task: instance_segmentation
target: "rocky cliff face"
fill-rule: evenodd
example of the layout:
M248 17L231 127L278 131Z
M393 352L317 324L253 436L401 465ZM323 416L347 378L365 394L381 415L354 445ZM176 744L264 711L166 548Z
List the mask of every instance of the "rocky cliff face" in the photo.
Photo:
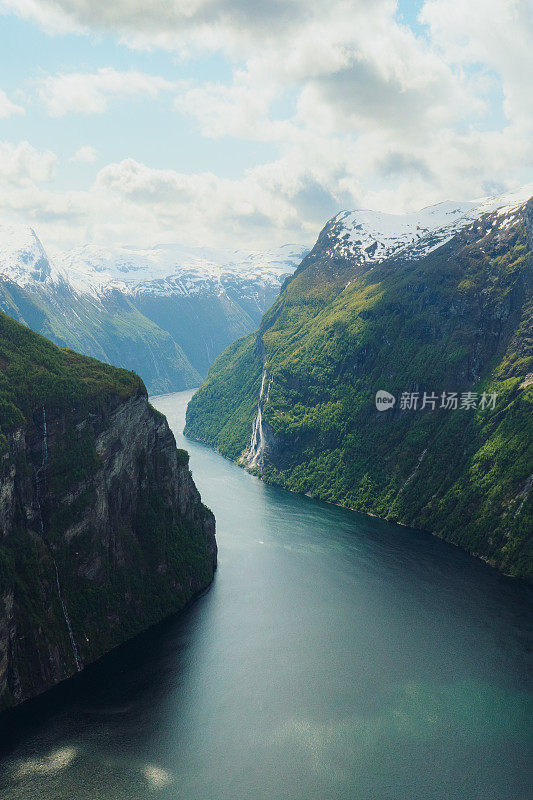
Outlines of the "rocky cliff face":
M0 464L0 708L7 708L39 693L83 668L113 647L177 610L211 582L216 565L215 518L203 504L189 472L187 452L178 450L166 419L150 406L144 386L130 373L126 373L127 389L92 387L89 395L67 404L59 397L38 402L33 398L22 425L9 424L6 412L2 416L5 438ZM70 387L68 394L80 395Z

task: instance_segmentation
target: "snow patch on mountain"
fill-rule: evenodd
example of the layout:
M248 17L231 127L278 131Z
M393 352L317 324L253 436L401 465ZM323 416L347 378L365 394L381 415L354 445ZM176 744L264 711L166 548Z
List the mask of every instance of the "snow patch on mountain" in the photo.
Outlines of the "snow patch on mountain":
M31 227L19 225L0 225L0 276L22 287L32 283L43 283L52 280L52 269L45 251L41 243Z
M448 201L424 208L417 212L399 215L363 210L341 212L327 224L325 231L334 251L344 258L354 258L361 262L376 262L399 255L412 259L422 257L451 239L453 235L486 213L497 211L499 216L508 218L510 224L515 210L533 195L533 183L514 192L470 201L458 202Z
M262 289L279 289L285 277L293 273L308 249L301 245L288 245L267 251L234 251L203 248L188 248L175 244L160 245L153 248L106 247L95 245L86 245L63 252L57 251L49 257L33 229L24 225L0 225L0 278L22 287L39 284L68 284L76 293L98 297L115 290L128 295L148 294L155 295L196 295L204 293L221 294L231 287L253 300Z
M219 295L235 293L261 307L265 291L278 290L286 277L292 274L308 250L302 245L291 244L265 251L245 251L187 247L177 244L162 244L152 248L110 247L89 244L63 252L55 252L50 259L30 226L0 225L0 277L24 287L29 285L59 283L67 284L78 294L100 297L114 291L130 296ZM409 214L390 214L368 210L342 211L326 224L320 238L336 255L370 265L394 256L412 259L422 257L451 239L453 235L486 213L497 212L499 226L511 224L517 209L533 195L533 183L517 191L496 196L461 202L446 201Z
M268 251L256 251L252 252L186 248L171 244L148 249L128 248L110 248L88 245L55 255L54 261L60 271L79 292L100 294L104 292L117 289L126 294L147 294L160 295L177 294L188 295L206 292L224 292L229 284L242 285L259 283L263 287L279 287L284 278L292 273L308 250L301 245L288 245Z

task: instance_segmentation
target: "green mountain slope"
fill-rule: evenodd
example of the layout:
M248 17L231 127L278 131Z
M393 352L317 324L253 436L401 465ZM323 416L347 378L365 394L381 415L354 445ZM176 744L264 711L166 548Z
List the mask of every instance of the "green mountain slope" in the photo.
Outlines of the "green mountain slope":
M0 310L59 345L139 373L151 394L188 389L200 384L214 358L236 339L254 330L260 322L263 313L278 296L283 275L293 271L304 251L300 246L290 245L264 253L214 252L190 250L171 245L139 250L128 248L102 248L90 244L57 255L50 261L34 230L26 226L0 225Z
M257 471L265 479L299 492L436 533L478 555L508 573L533 578L533 487L532 238L532 202L510 217L488 213L421 258L394 257L370 266L333 252L324 234L263 319L259 332L237 342L218 358L188 409L186 433L218 448L223 454ZM392 410L381 412L375 408L376 391L385 390L398 398ZM458 409L440 408L442 393L458 392ZM403 392L418 394L418 410L401 409ZM469 391L477 394L477 409L460 408L461 394ZM434 407L420 408L424 393L438 396ZM481 403L482 394L497 395L494 409L488 399Z
M173 342L178 342L189 363L193 365L198 379L193 383L189 383L187 389L200 384L214 358L219 354L232 342L256 328L260 318L257 309L254 319L247 313L240 298L240 303L232 300L227 294L199 293L191 296L168 295L168 296L141 294L132 298L131 302L140 313L172 337ZM272 291L271 303L276 296ZM269 307L266 302L264 308Z
M34 286L22 288L8 281L0 281L0 309L37 332L47 337L60 346L71 348L120 367L127 367L142 375L151 393L162 393L166 391L187 389L198 385L201 381L200 374L168 331L162 328L140 311L130 299L117 292L100 298L75 294L67 286L54 288Z

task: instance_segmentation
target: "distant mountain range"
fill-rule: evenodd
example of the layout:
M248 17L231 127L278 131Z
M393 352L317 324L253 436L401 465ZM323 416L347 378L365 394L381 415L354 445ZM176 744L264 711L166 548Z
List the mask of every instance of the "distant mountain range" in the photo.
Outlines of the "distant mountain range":
M295 491L433 532L465 548L511 574L533 578L533 188L532 184L515 193L464 203L441 203L414 214L392 215L368 211L342 212L327 223L314 246L261 321L258 331L235 342L215 361L204 384L188 405L186 432L271 481ZM385 397L389 404L378 407L378 397Z
M185 389L199 385L211 362L228 344L256 327L263 313L276 298L283 282L294 270L305 252L303 246L289 245L266 252L248 252L185 248L178 245L162 245L151 249L109 248L88 245L65 252L49 255L31 227L0 225L0 309L57 344L140 373L151 393Z

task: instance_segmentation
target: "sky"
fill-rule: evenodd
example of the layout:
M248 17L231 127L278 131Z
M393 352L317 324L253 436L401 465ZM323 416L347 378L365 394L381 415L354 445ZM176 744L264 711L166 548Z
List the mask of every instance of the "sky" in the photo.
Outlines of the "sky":
M361 208L400 213L445 200L471 199L512 189L533 180L533 0L150 0L0 0L2 71L0 81L0 222L29 224L52 251L88 243L150 247L162 243L242 249L270 248L290 242L311 245L327 220L340 211Z

